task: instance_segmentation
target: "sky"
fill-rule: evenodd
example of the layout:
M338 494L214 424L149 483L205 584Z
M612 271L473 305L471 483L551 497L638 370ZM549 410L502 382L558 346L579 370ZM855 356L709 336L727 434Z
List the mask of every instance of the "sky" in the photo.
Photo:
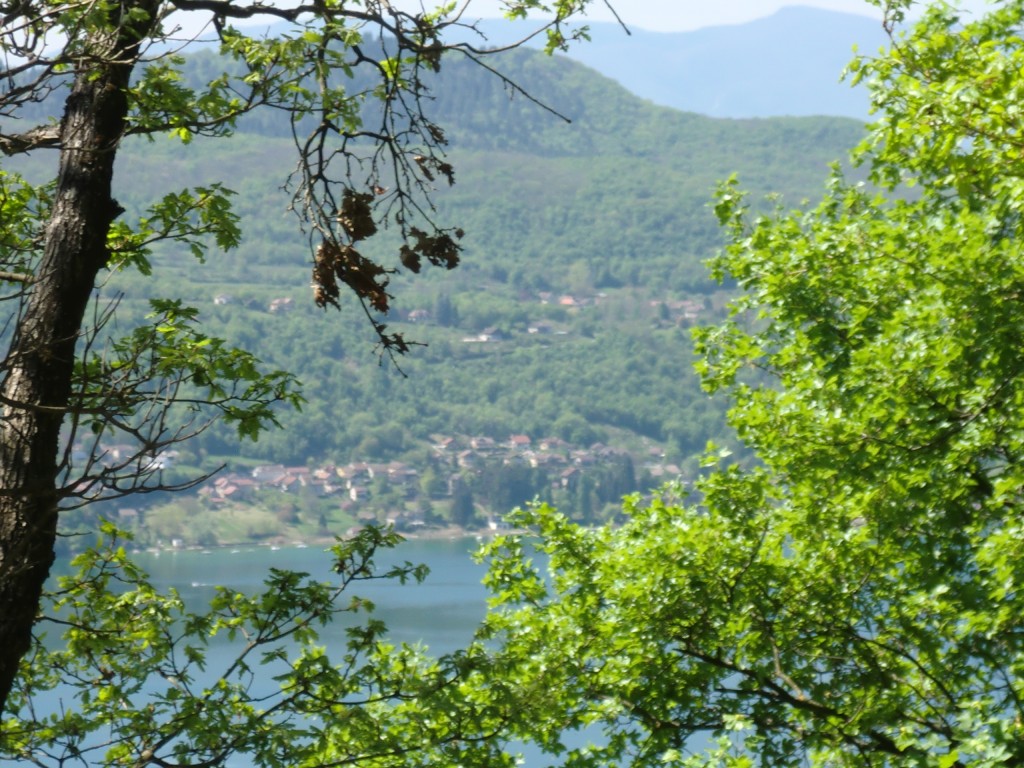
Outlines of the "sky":
M684 32L706 27L744 23L773 14L782 7L800 5L881 18L881 11L866 0L608 0L621 20L628 26L655 32ZM461 5L466 4L465 20L502 17L503 0L456 0ZM444 0L375 0L409 12L435 9ZM586 18L593 21L616 21L605 0L591 0L591 7ZM952 0L952 3L973 13L982 12L989 4L989 0ZM298 0L282 0L287 5ZM282 1L268 0L271 5ZM260 19L258 24L264 25L266 20Z
M800 5L881 18L880 10L865 0L611 0L613 6L625 24L651 31L678 32L713 26L743 23L772 14L784 6ZM495 18L501 16L501 0L470 0L467 16L479 18ZM603 0L592 0L592 9L588 16L591 20L613 21L614 17ZM410 11L420 8L420 0L396 0L394 4ZM980 10L985 7L985 0L965 0L962 5L969 9Z
M805 5L865 15L878 15L877 10L864 0L612 0L612 5L624 23L648 30L669 32L686 31L711 26L742 23L770 15L785 5ZM497 17L501 15L499 0L472 0L469 13L481 17ZM602 0L592 0L592 10L587 14L591 20L613 21L614 17Z

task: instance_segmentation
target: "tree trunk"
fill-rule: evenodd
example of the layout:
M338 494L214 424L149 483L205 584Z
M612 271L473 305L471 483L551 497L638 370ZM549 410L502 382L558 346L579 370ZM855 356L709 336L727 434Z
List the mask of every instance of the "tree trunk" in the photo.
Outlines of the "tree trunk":
M115 25L112 32L94 34L90 42L96 59L80 69L66 102L60 130L60 167L51 217L47 225L43 255L17 322L6 360L6 373L0 385L0 643L0 714L4 711L20 660L29 649L41 593L53 561L58 516L57 465L61 425L72 401L72 384L76 346L81 333L83 318L98 273L109 258L106 242L109 227L120 211L111 191L115 155L125 124L128 106L126 90L137 51L138 30Z

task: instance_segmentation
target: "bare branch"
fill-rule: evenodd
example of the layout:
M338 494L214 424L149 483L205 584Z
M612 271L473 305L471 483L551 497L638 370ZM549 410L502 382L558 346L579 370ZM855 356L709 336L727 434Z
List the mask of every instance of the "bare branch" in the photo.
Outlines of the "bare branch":
M16 283L29 284L34 281L34 276L27 273L23 273L4 271L0 271L0 281L12 282Z
M28 132L17 134L0 134L0 153L10 156L27 152L45 147L59 147L59 132L56 125L45 125L34 128Z

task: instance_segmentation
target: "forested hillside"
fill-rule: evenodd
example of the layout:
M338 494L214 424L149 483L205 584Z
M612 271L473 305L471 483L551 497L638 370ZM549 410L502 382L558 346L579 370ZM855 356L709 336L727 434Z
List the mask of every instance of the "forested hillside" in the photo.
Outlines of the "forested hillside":
M198 308L207 331L253 350L270 365L294 372L304 382L305 408L280 415L285 429L266 434L242 456L230 428L214 428L183 448L172 472L269 462L291 465L405 458L423 463L429 442L440 435L557 437L579 447L601 442L640 456L653 456L688 476L697 469L692 457L711 439L728 444L721 405L704 395L692 370L691 325L720 316L725 298L710 281L703 263L721 242L708 202L716 182L735 172L754 193L780 192L783 206L821 192L828 166L859 140L862 128L853 120L824 118L723 120L654 107L578 63L523 51L502 58L503 73L529 90L529 99L466 64L446 66L450 97L437 102L439 124L460 126L450 137L456 185L437 191L440 219L466 229L463 263L456 270L393 283L396 309L388 324L424 345L400 360L401 371L377 355L366 319L354 305L338 315L315 309L309 288L310 250L295 216L286 210L289 145L281 124L248 124L246 137L215 147L199 138L188 146L137 142L125 153L119 200L130 210L142 204L154 182L193 185L229 178L244 235L242 247L201 264L186 253L162 252L154 262L155 279L120 274L104 289L111 300L121 295L121 327L146 313L148 296L173 295ZM384 231L374 253L387 259L390 233ZM571 119L571 124L537 105L539 101Z

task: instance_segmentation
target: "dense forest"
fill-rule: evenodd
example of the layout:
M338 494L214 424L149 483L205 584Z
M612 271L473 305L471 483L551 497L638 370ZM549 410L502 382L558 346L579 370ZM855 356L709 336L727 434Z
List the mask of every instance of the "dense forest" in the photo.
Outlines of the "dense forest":
M705 263L722 241L709 204L716 183L736 173L757 198L772 189L779 197L755 205L792 205L821 192L829 166L862 138L863 126L844 118L714 119L654 106L580 64L526 50L503 56L499 66L509 81L529 88L529 98L468 63L453 62L445 69L446 95L433 105L439 124L458 126L449 136L456 183L435 193L438 219L465 229L463 260L457 270L392 281L395 311L384 321L421 345L394 364L375 350L369 324L357 304L328 315L314 306L309 289L310 248L289 203L290 127L267 120L246 122L243 134L227 145L196 139L184 149L169 141L130 141L120 160L119 202L138 216L152 186L193 186L228 179L243 234L242 246L201 263L183 248L157 250L151 279L128 271L112 276L100 299L119 302L117 332L125 332L147 315L149 298L172 294L198 309L206 332L254 351L269 366L293 372L302 382L306 403L300 412L281 412L282 427L241 448L231 428L218 425L183 447L168 470L169 479L182 479L223 466L239 470L266 463L288 465L405 460L422 466L432 440L439 436L557 438L575 447L606 444L633 456L640 477L646 456L686 478L698 472L696 456L710 440L731 445L722 403L706 396L692 368L691 326L722 318L729 289L712 282ZM378 235L373 256L387 260L396 243L387 230ZM190 61L197 80L215 63L212 52L201 52Z

